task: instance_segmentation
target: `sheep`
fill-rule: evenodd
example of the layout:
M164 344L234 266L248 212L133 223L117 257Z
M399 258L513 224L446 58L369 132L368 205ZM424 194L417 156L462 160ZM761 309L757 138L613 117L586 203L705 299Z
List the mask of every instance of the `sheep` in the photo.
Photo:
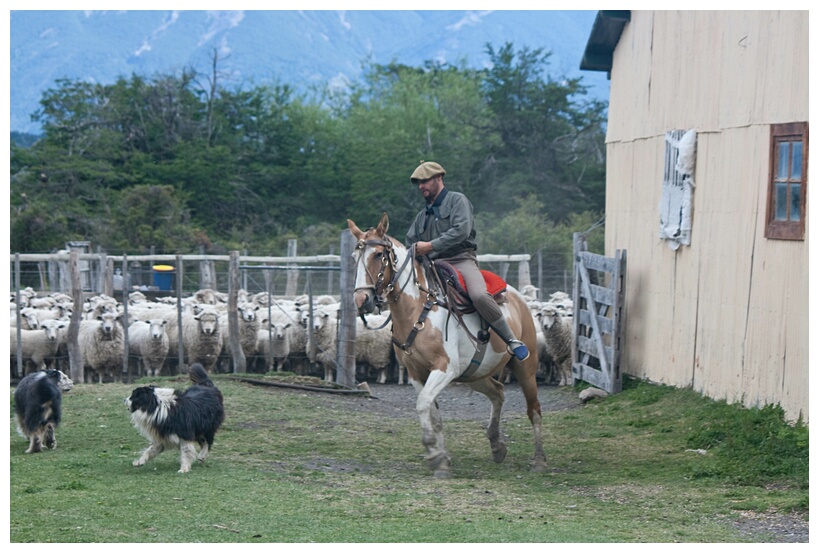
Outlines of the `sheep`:
M29 300L29 306L38 309L49 309L56 306L56 300L53 298L48 296L40 297L35 296Z
M124 330L121 321L121 315L109 312L104 312L97 316L96 320L80 320L78 342L84 365L91 383L97 375L101 384L107 375L116 381L120 380L123 367L124 343Z
M269 329L259 329L257 332L257 340L256 353L265 357L268 368L277 372L282 371L287 361L290 354L290 338L291 334L289 330L294 324L289 322L285 323L277 322L271 324Z
M167 321L159 318L142 321L136 320L128 327L129 349L130 353L142 361L140 374L152 377L159 376L169 350L169 339L166 329Z
M318 305L331 306L339 303L339 299L337 297L330 295L321 295L314 299L314 305Z
M193 298L197 303L209 305L216 305L221 302L219 298L216 291L210 289L201 289L194 293Z
M309 372L310 365L315 359L310 358L313 353L311 350L314 343L308 343L310 332L314 334L321 328L324 314L317 309L313 309L313 317L311 322L309 308L298 308L293 304L287 304L294 306L292 311L282 310L278 315L274 306L274 322L291 322L292 316L292 324L288 329L290 348L288 363L290 370L304 376Z
M263 306L261 322L261 328L266 328L275 323L290 323L295 326L302 324L304 314L301 310L294 302L286 300L274 300L274 304L269 307Z
M39 321L37 309L30 307L25 307L19 310L20 318L20 325L22 329L35 330L39 328ZM17 325L17 320L16 313L12 313L11 318L12 327Z
M314 309L314 321L318 321L318 328L314 328L313 339L316 350L316 362L322 366L324 371L324 380L328 382L333 382L333 371L337 369L336 353L337 351L337 328L338 326L336 317L329 312L322 309ZM312 344L308 343L307 348L308 352L312 350Z
M29 306L31 300L37 296L37 293L31 287L27 287L24 289L19 291L19 300L20 308L24 308ZM10 297L12 302L15 302L15 293L11 293Z
M572 325L570 319L561 317L558 308L552 305L546 304L539 313L540 325L543 331L547 352L559 369L560 381L559 386L569 385L573 384L572 365L572 350L574 341Z
M37 319L41 322L48 319L54 319L68 321L73 313L73 306L70 304L61 304L59 303L47 308L37 308L36 313Z
M116 299L101 293L100 295L91 297L85 301L83 308L86 320L98 320L99 315L106 313L112 313L117 314L119 311L119 305Z
M371 315L367 316L367 325L358 317L357 322L355 348L356 362L367 366L377 371L377 383L382 384L386 383L388 370L394 359L391 328L389 325L383 326L389 314Z
M198 314L182 313L182 342L185 358L188 363L201 363L208 373L213 371L222 349L222 341L219 312L214 306L205 306ZM166 361L172 358L179 359L179 338L177 313L169 314L165 313L163 317L167 322L166 329L169 339L169 352Z
M250 357L256 352L257 346L257 335L260 328L260 321L257 315L259 308L258 304L248 303L244 303L237 306L238 316L238 323L240 346L246 358ZM220 368L227 368L232 360L232 353L230 349L230 343L228 327L228 313L220 313L220 326L223 330L222 334L223 346Z
M131 291L128 296L128 301L129 305L134 305L147 302L149 301L145 295L145 294L140 291Z
M559 313L563 316L573 316L573 302L570 296L564 292L559 291L552 293L547 303L556 307Z
M540 289L530 284L527 284L522 287L520 291L524 297L526 301L537 300L539 299Z
M68 326L66 322L54 320L47 320L42 323L41 328L34 330L19 328L21 335L20 340L23 364L22 371L18 376L23 376L36 371L43 371L49 368L49 364L56 356L59 346L59 329ZM12 367L17 366L13 363L17 353L17 335L18 329L10 326L10 352L12 360ZM35 367L35 371L28 370L29 363Z

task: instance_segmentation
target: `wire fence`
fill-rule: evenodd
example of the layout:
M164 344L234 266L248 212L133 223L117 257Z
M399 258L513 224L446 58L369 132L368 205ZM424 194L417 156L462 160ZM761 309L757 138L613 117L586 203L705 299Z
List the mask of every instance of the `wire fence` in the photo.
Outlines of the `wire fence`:
M141 291L153 296L175 295L179 283L183 294L191 294L203 288L224 292L228 291L229 267L228 256L204 256L200 255L158 256L148 259L143 256L111 256L85 253L80 256L82 291L90 293L106 293L105 279L112 279L111 288L117 294L122 293L121 276L124 272L129 277L129 291ZM310 286L314 294L338 295L340 260L338 255L291 257L253 257L258 261L248 262L249 257L241 257L241 286L250 294L269 292L275 296L302 295ZM14 253L11 257L10 280L13 292L18 276L21 288L29 287L39 293L69 292L71 288L66 276L67 254L20 254L17 264ZM521 277L522 272L515 261L481 261L481 267L502 276L510 285L520 289L528 283L540 290L541 297L547 297L555 291L570 292L572 283L571 268L540 262L536 256L528 260L528 281ZM564 252L547 252L549 258L564 257ZM494 259L503 256L489 255L478 257Z

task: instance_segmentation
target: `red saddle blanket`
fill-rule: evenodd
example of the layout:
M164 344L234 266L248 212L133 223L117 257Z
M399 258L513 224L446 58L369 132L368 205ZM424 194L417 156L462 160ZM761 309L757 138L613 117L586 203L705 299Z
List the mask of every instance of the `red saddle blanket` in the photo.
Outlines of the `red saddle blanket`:
M495 296L506 291L507 285L506 281L496 274L486 270L482 270L480 271L484 278L489 294ZM460 286L468 294L463 277L458 270L458 277Z
M459 295L463 296L463 299L468 301L468 291L460 271L450 264L442 261L436 261L435 265L443 281L446 282L456 290ZM487 290L499 303L506 300L504 294L507 288L507 282L496 274L486 270L480 270L483 276L486 284ZM454 278L457 274L457 280Z

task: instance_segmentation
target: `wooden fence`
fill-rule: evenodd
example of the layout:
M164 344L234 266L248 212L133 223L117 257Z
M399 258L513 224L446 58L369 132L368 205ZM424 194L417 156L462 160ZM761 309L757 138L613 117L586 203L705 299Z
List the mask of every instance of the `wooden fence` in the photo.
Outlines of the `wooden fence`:
M228 269L231 255L182 254L116 255L89 252L82 247L71 247L63 252L44 254L12 254L12 282L20 282L21 271L25 273L30 286L40 292L72 292L71 273L68 266L71 252L77 252L80 288L86 293L100 293L115 297L121 295L122 287L154 294L164 292L170 296L179 286L183 292L194 292L199 289L226 290L229 285L230 274ZM297 256L295 240L290 240L287 256L251 256L239 254L241 288L251 293L268 291L276 295L292 297L303 293L309 283L316 293L337 295L339 291L337 274L340 270L342 256L334 254L307 256ZM477 257L481 263L509 281L511 264L518 263L517 279L509 283L519 288L531 283L529 254L502 255L482 254ZM160 277L167 282L173 282L169 288L157 284ZM321 280L310 276L318 270L325 273ZM155 268L170 269L167 273Z
M338 339L336 380L340 385L353 386L355 379L355 308L352 300L355 268L350 261L355 241L347 229L341 233L341 255L267 257L243 256L236 251L226 255L160 255L110 256L104 253L93 254L83 251L83 247L71 247L69 251L49 254L12 254L14 292L19 300L21 263L37 263L42 292L63 292L71 295L74 305L82 305L86 296L101 293L121 300L127 321L127 291L139 290L151 294L176 295L181 337L181 299L185 293L192 293L199 289L228 290L228 336L233 357L233 372L246 373L244 353L239 345L237 297L239 289L254 293L249 283L259 284L257 276L263 274L264 285L261 291L272 292L274 275L284 273L288 276L283 295L293 297L299 294L299 275L307 274L307 291L311 291L311 274L315 271L327 272L327 294L333 294L333 272L340 272L338 293L342 298ZM84 382L83 362L78 345L78 332L82 309L74 309L69 327L68 342L70 377L76 382ZM132 271L135 262L140 265L146 262L155 273L159 264L173 269L173 286L133 285ZM529 283L529 254L503 255L484 254L477 257L483 263L501 263L503 279L511 263L518 262L518 282L521 287ZM216 269L216 263L228 264L226 284L220 286ZM18 337L17 360L19 374L24 374ZM128 367L127 327L122 367ZM184 367L184 350L180 340L179 349L179 366ZM194 278L186 281L186 269L194 272ZM288 253L296 253L294 247L288 249Z
M572 372L575 379L587 382L610 393L616 393L622 390L620 364L625 301L626 250L617 250L614 259L586 251L586 243L582 233L574 233L574 256L575 262L573 295L574 313L573 320L575 341L573 349Z

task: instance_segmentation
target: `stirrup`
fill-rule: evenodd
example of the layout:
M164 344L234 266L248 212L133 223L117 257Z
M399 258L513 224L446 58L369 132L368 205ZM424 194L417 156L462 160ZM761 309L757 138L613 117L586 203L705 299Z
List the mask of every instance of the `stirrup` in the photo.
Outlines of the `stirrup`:
M522 342L518 340L511 340L507 345L507 351L517 359L520 361L524 361L528 358L530 354L528 349L526 345Z

